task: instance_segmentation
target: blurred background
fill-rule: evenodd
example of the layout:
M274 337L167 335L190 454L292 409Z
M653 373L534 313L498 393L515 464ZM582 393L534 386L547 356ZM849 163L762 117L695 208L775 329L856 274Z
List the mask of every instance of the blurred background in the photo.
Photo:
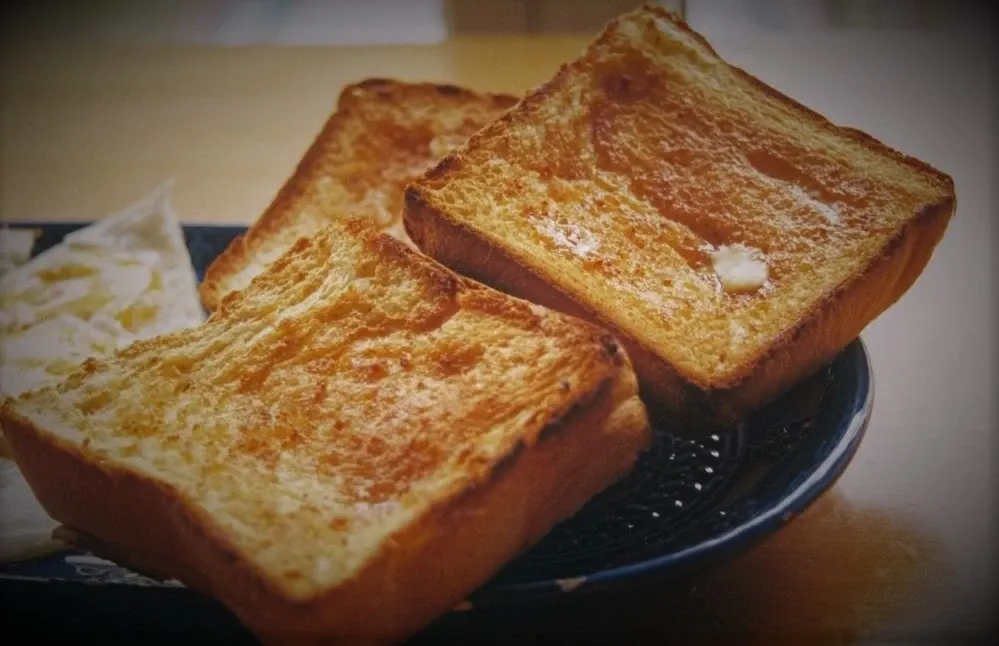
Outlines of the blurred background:
M73 3L60 0L25 0L3 3L5 37L194 43L221 45L273 44L291 45L428 44L466 35L519 35L594 32L613 17L641 3L628 0L81 0ZM660 0L661 4L683 13L690 24L710 37L746 30L885 29L947 30L972 25L985 19L988 3L953 0Z

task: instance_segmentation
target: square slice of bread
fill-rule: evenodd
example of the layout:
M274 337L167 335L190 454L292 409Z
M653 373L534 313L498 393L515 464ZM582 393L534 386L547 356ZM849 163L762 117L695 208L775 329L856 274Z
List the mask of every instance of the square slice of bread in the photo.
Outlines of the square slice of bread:
M405 238L401 225L404 185L427 169L453 147L516 103L515 96L481 93L449 85L404 82L385 79L370 79L344 87L339 97L337 107L272 202L244 236L236 239L209 267L201 287L201 297L206 309L213 310L227 293L244 288L268 264L285 252L300 237L312 235L331 220L363 213L389 232Z
M395 639L412 633L459 602L513 558L630 469L652 436L627 355L605 331L581 320L516 299L456 275L394 237L375 231L368 222L350 219L299 241L241 292L230 294L203 326L131 345L110 359L90 360L61 384L4 401L0 418L18 464L38 499L54 519L111 546L119 553L221 600L254 632L267 640L306 643L315 638Z
M730 425L835 357L864 327L903 294L923 270L955 210L953 180L924 163L893 150L860 131L836 125L721 59L705 40L664 8L648 5L614 20L579 58L562 67L555 77L446 157L407 190L406 229L419 248L459 272L518 296L599 322L623 340L639 376L643 396L654 419L704 429Z

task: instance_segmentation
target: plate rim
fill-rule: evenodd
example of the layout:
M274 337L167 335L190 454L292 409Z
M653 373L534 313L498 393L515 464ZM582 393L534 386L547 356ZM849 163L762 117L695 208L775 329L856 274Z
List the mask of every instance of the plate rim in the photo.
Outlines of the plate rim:
M560 595L591 591L598 587L604 589L610 586L633 584L640 580L658 576L666 576L670 571L702 564L727 552L744 552L756 545L758 541L776 532L810 507L820 496L833 487L853 460L865 435L872 414L874 401L874 376L870 354L862 338L858 335L836 358L852 352L856 358L852 403L849 413L844 415L832 437L836 439L826 456L786 495L723 533L679 550L637 562L610 568L576 578L536 581L481 588L469 596L469 601L475 605L493 605L506 603L515 598L549 596L554 592Z

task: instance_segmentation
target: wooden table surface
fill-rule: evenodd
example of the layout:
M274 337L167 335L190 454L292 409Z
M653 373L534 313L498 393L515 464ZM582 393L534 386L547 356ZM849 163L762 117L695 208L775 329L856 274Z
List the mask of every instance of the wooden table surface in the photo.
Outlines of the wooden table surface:
M846 32L808 35L733 36L713 43L721 54L836 121L858 127L951 173L957 184L959 212L927 270L909 293L863 333L873 359L877 393L870 430L855 460L833 490L771 540L686 589L649 591L561 617L558 624L584 635L754 635L760 643L917 641L947 635L954 642L994 626L995 568L994 323L995 105L985 38ZM482 90L520 92L542 81L586 42L580 37L465 39L421 47L297 48L5 43L2 60L2 161L0 211L4 220L94 219L129 203L172 175L177 181L175 205L187 222L249 223L261 212L315 134L344 83L372 75L453 82Z

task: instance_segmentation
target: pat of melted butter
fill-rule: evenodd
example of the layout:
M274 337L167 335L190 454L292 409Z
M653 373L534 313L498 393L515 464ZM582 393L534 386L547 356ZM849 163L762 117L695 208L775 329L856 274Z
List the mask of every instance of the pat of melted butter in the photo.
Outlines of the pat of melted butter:
M769 272L765 258L759 250L738 243L731 245L725 245L708 252L715 272L724 291L731 293L745 293L758 290L766 284Z

